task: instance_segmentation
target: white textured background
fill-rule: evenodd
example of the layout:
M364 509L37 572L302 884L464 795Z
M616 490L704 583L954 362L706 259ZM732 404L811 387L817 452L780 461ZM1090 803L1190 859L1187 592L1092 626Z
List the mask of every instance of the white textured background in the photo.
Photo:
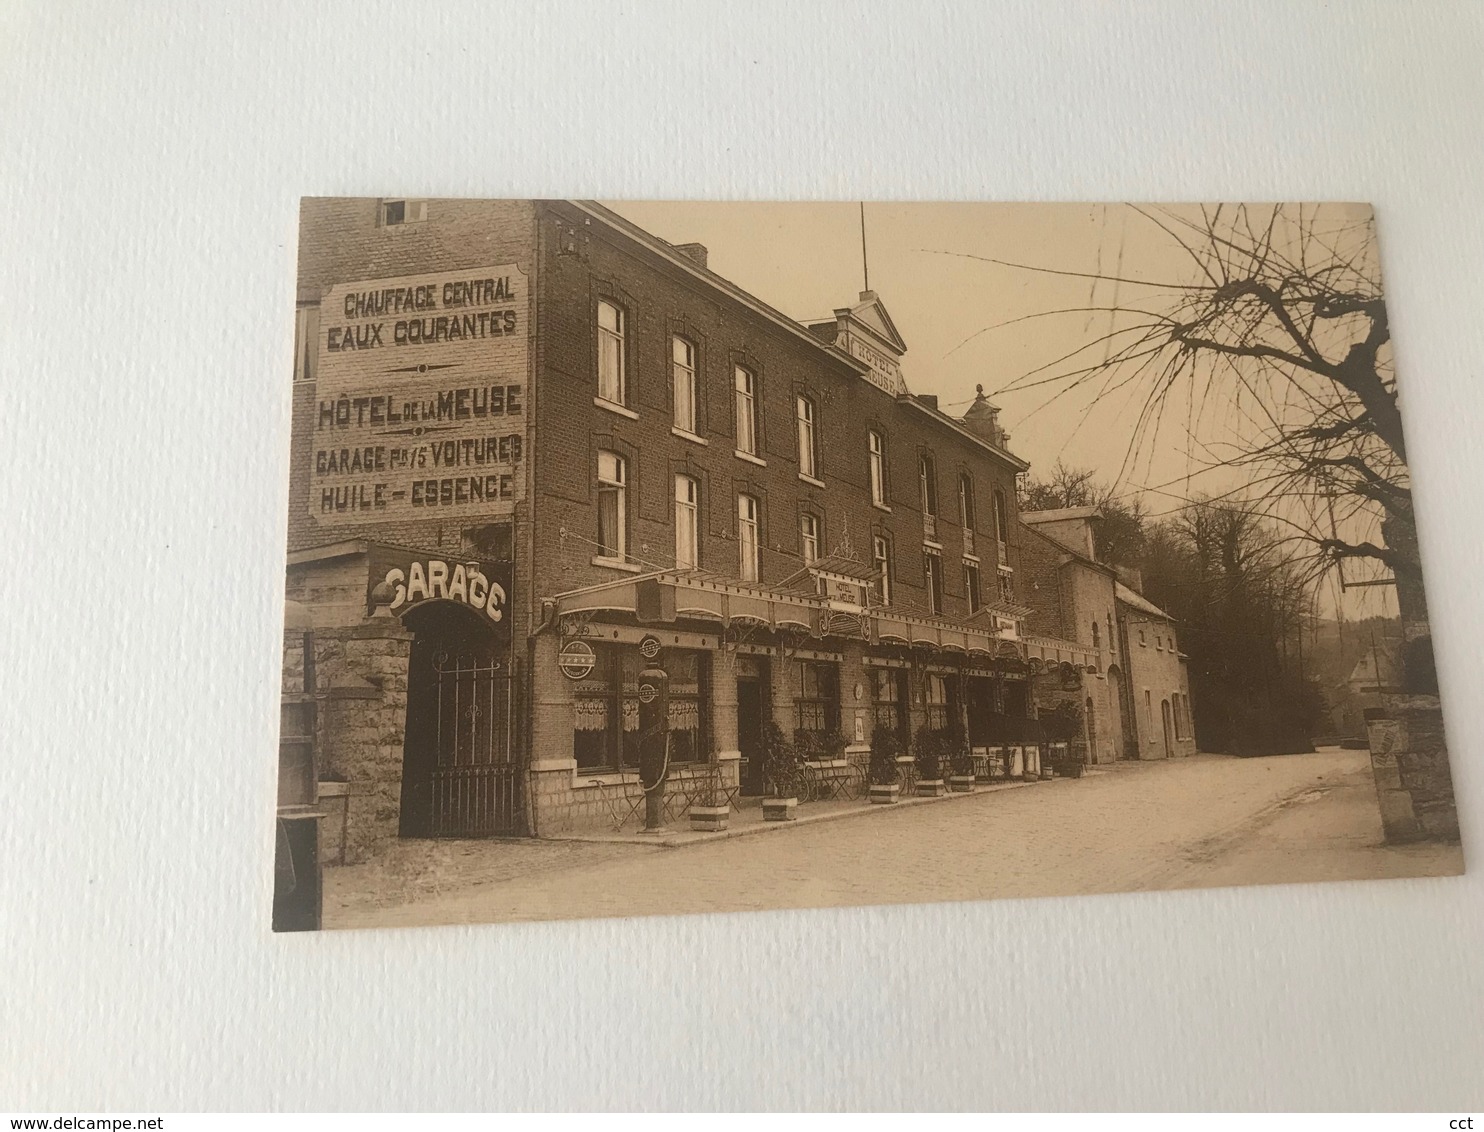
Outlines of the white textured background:
M1377 203L1467 848L1484 852L1481 525L1484 7L1473 3L938 3L538 4L0 4L0 647L0 1108L723 1106L1480 1108L1484 1102L1484 883L1462 879L682 919L271 937L268 920L296 205L300 193L640 197L1262 200L1368 199Z

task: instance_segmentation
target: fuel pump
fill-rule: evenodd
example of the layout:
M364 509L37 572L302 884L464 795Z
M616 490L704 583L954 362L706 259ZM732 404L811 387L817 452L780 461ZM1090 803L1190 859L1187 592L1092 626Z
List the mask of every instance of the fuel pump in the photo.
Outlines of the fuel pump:
M656 651L638 677L639 723L639 768L641 784L645 792L645 832L657 832L663 829L663 809L664 791L669 769L669 676L663 665L663 657Z

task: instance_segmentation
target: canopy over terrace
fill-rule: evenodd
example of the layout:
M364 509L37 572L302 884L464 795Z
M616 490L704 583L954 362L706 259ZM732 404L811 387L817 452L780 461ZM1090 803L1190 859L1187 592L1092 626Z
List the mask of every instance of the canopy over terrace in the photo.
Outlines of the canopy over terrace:
M1068 666L1096 671L1097 651L1075 643L1048 638L1007 639L982 627L906 612L894 607L872 606L857 616L843 615L827 597L796 590L757 586L701 571L660 571L573 590L546 601L545 622L548 627L563 618L630 614L638 623L707 622L728 629L738 625L823 638L833 637L860 640L873 645L893 645L982 659L1023 661L1033 672Z

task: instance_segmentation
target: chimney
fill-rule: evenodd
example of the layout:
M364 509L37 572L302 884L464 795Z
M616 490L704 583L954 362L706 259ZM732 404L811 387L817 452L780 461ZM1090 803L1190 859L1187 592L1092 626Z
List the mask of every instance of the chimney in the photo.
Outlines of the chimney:
M938 396L934 394L917 394L917 400L935 411L938 411Z
M708 251L705 245L693 242L683 244L673 245L674 249L703 269L708 269Z

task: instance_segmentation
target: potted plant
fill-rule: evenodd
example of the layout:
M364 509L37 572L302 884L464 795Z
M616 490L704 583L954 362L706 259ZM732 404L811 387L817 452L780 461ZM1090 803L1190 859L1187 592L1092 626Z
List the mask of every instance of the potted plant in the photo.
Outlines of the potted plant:
M717 832L727 829L731 806L723 800L720 779L722 770L719 764L712 763L706 769L706 774L695 801L690 806L689 815L692 831Z
M1056 771L1066 777L1081 778L1083 771L1083 761L1072 752L1071 743L1082 732L1082 710L1074 701L1062 701L1041 717L1040 722L1048 740L1059 747L1058 757L1053 760Z
M950 772L948 783L951 791L964 793L973 792L975 784L975 765L967 734L961 726L953 725L948 728L943 736L943 746L946 751Z
M898 800L900 787L897 760L901 752L901 744L894 729L879 725L873 730L870 747L869 776L870 780L869 799L872 804L892 804Z
M776 723L769 721L764 725L761 740L762 775L765 795L762 801L763 819L771 821L795 821L801 775L801 758L797 747L786 739Z
M916 794L920 797L939 797L946 794L946 785L942 777L944 747L942 735L939 731L924 726L918 730L914 743L915 757L918 775Z

